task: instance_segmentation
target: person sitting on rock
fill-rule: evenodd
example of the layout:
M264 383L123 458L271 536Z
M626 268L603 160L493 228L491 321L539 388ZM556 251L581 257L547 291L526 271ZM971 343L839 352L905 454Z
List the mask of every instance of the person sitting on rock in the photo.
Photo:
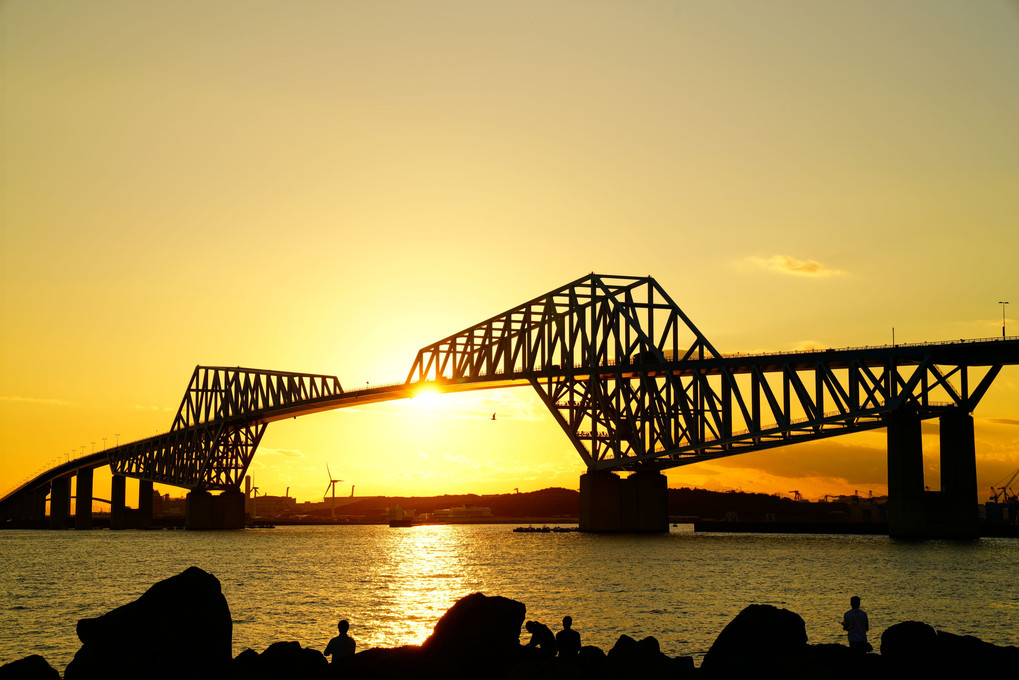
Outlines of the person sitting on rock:
M347 620L339 620L338 625L339 635L331 639L325 648L324 655L333 657L331 663L335 664L342 659L354 656L356 643L347 633L349 628L349 624Z
M531 638L526 647L540 649L543 656L551 657L555 657L557 652L556 639L549 627L537 621L527 621L524 628L531 634Z
M575 659L579 653L581 645L579 633L572 629L572 618L567 615L562 619L563 630L556 634L555 639L558 650L558 657L564 659Z

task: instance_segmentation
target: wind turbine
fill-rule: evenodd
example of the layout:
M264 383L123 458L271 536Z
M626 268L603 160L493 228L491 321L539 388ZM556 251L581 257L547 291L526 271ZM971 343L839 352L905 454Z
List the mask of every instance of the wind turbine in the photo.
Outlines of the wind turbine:
M324 493L323 500L327 499L325 495L331 491L332 497L332 504L331 517L335 518L335 485L344 480L340 479L333 479L327 463L327 471L329 478L329 483Z

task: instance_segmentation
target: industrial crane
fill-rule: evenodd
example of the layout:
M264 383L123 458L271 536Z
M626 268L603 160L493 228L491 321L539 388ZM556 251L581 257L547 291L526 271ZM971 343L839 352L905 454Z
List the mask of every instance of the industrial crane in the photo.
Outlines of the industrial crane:
M1011 484L1019 474L1019 470L1016 470L1000 487L991 486L991 494L989 500L992 503L1014 503L1019 502L1019 494L1015 491L1011 489Z

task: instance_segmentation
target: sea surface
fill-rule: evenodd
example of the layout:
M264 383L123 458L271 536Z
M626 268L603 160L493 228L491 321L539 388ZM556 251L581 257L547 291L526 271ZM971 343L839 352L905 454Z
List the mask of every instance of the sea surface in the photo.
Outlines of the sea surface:
M973 635L998 645L1019 645L1019 586L1016 582L1019 539L906 542L875 536L786 535L693 533L691 525L674 526L668 535L620 536L573 533L521 534L506 525L443 525L396 529L385 526L310 526L223 532L145 531L0 531L0 665L37 652L61 672L80 645L75 633L77 619L96 616L135 599L152 584L195 565L217 576L231 609L235 655L248 647L261 651L274 641L293 640L321 650L335 633L337 619L348 618L358 649L423 642L440 616L460 597L476 591L518 599L527 606L527 619L538 619L558 631L563 615L571 615L584 643L610 649L620 634L657 637L666 655L692 655L698 664L722 628L748 604L763 603L789 609L804 617L809 643L846 643L839 622L851 595L859 594L871 621L871 640L877 648L881 632L892 623L915 619L952 633Z

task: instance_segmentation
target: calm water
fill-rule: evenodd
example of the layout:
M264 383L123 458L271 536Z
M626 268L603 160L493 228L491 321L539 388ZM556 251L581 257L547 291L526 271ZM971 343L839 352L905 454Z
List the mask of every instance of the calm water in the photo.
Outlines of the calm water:
M234 620L234 654L249 646L260 651L276 640L294 640L321 649L335 632L336 619L348 618L359 649L423 642L439 617L459 597L477 591L514 598L527 604L527 617L542 620L558 631L562 615L571 614L584 642L608 650L620 634L657 637L665 654L694 656L698 663L721 629L748 603L766 603L793 610L804 618L810 643L845 642L838 621L852 594L859 594L870 616L873 642L888 625L911 618L957 634L971 634L993 643L1019 645L1019 591L1015 579L1019 540L985 539L970 543L937 542L903 543L880 537L693 534L689 527L673 528L671 534L651 537L513 533L510 525L391 528L380 526L338 527L286 527L238 532L124 531L0 531L0 664L37 652L61 671L79 647L74 628L79 618L96 616L137 597L153 583L195 564L219 577Z

